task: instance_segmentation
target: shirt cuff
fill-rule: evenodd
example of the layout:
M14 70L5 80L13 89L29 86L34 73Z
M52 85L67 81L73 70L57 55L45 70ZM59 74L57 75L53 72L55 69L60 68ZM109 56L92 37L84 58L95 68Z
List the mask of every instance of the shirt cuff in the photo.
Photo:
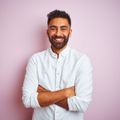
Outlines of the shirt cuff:
M77 111L76 107L74 105L74 98L76 96L74 96L72 97L71 97L67 99L69 111Z
M31 107L33 108L40 107L37 97L38 95L38 93L35 93L31 95Z

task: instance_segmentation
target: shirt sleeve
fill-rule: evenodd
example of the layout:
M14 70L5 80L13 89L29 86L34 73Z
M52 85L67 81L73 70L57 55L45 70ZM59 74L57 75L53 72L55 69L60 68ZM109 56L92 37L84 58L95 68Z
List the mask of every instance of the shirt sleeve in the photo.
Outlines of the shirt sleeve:
M36 64L33 56L32 56L29 61L26 68L26 72L23 84L22 91L22 99L23 103L26 108L33 107L31 108L40 107L37 99L37 94L38 96L37 90L38 84L37 73Z
M79 65L79 69L76 79L75 84L75 88L76 96L75 96L68 98L68 102L69 110L72 111L76 111L85 112L87 109L89 104L92 99L92 88L93 90L92 85L92 69L93 71L91 63L89 59L86 55L83 55L81 59L80 60Z

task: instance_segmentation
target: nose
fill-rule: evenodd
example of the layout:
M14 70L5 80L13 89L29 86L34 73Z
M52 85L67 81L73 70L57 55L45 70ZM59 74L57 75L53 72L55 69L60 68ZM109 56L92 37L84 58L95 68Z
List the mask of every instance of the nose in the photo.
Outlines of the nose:
M56 36L60 36L61 34L61 30L58 28L56 31Z

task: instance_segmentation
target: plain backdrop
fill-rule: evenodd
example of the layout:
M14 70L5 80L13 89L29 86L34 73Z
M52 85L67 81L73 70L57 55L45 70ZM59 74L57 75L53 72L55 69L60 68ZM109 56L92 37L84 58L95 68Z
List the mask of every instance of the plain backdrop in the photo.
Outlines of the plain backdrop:
M90 57L94 69L93 76L93 100L90 105L85 115L85 120L120 120L120 52L120 0L0 0L0 120L31 120L32 113L32 109L28 109L24 108L21 98L22 94L22 85L24 78L26 65L31 55L37 52L44 50L50 46L48 40L46 33L47 25L47 13L55 9L64 10L70 14L72 21L72 26L73 32L71 37L69 41L69 45L74 48L81 52L86 53Z

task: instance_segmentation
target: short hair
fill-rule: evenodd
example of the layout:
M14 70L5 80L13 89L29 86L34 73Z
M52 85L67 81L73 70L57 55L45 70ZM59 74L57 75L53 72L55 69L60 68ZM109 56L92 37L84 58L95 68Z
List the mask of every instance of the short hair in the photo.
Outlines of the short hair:
M48 19L47 23L49 26L50 21L55 18L63 18L67 19L70 26L71 26L71 19L69 14L64 11L59 10L55 10L47 14Z

